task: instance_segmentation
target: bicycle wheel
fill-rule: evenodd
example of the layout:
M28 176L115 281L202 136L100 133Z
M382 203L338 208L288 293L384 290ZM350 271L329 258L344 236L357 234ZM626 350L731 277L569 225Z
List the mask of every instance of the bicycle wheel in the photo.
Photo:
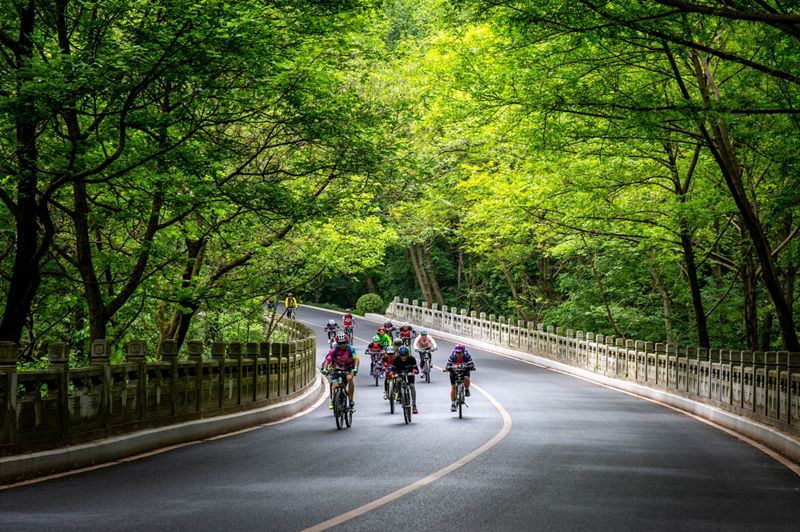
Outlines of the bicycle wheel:
M394 388L394 383L390 381L389 385L388 390L389 388L388 398L390 406L390 414L394 414L395 409Z
M457 396L458 410L459 418L460 420L463 416L464 392L464 387L463 383L459 383L457 390Z
M338 387L334 395L333 404L333 410L337 429L341 430L344 424L344 416L341 393L341 387Z
M424 371L425 379L426 383L430 383L430 372L431 374L430 367L430 363L428 359L426 359L424 363Z
M353 410L352 407L348 406L345 411L344 419L345 423L348 428L351 427L352 423Z
M373 362L373 373L376 387L379 386L379 380L380 373L377 367L376 368Z
M410 390L408 384L404 383L401 390L402 405L403 409L404 416L404 420L406 424L410 423L412 415L410 399Z

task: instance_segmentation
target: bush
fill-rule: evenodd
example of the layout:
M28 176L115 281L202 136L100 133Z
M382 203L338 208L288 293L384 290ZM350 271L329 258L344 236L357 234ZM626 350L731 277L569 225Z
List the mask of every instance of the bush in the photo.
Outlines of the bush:
M367 293L358 298L356 305L356 309L361 313L382 313L384 309L384 304L382 299L379 295L372 293Z

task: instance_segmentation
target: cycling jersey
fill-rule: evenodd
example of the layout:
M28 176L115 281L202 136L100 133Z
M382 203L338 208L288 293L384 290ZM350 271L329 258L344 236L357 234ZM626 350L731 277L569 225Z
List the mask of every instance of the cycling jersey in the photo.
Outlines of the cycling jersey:
M453 365L463 364L467 370L472 370L475 368L474 363L468 351L464 351L463 353L458 353L454 351L449 357L445 369L447 370L451 369Z
M382 358L382 364L386 373L390 371L393 365L393 363L397 356L395 353L389 354L390 353L385 353Z
M413 348L416 350L420 350L429 349L433 350L437 349L437 345L433 338L428 335L423 336L417 336L414 342Z
M384 346L379 343L371 342L367 347L365 353L370 355L383 353L384 349Z
M380 337L380 341L381 345L385 348L392 344L392 340L389 334L384 333L383 335L379 335Z
M398 329L399 335L402 338L409 338L413 337L416 333L412 327L401 327Z
M343 316L343 326L347 327L352 326L354 322L353 319L352 315L348 313Z
M407 356L405 362L400 356L396 356L393 362L393 369L395 373L408 372L410 375L417 366L417 360L411 355Z
M330 350L325 360L331 365L341 370L347 371L352 370L355 366L355 362L358 357L356 350L352 345L348 344L344 347L336 346Z

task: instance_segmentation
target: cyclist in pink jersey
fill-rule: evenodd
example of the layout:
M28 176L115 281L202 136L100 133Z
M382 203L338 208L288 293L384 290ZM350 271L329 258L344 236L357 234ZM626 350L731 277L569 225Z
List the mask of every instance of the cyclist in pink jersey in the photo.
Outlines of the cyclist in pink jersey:
M334 368L339 370L348 372L346 376L348 391L348 395L351 407L354 407L354 386L353 377L358 374L359 360L358 355L354 347L348 343L346 335L342 332L336 333L336 344L329 352L322 365L322 373L327 374L329 368Z

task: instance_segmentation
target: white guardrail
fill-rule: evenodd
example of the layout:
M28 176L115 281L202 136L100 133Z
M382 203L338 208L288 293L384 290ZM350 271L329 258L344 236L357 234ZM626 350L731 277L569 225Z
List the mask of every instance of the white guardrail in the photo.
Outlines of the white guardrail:
M800 353L693 348L625 339L522 321L451 308L395 298L385 312L389 317L518 352L539 357L601 376L691 400L772 428L787 436L793 443L791 451L756 433L754 437L800 460ZM682 405L683 410L697 410Z

